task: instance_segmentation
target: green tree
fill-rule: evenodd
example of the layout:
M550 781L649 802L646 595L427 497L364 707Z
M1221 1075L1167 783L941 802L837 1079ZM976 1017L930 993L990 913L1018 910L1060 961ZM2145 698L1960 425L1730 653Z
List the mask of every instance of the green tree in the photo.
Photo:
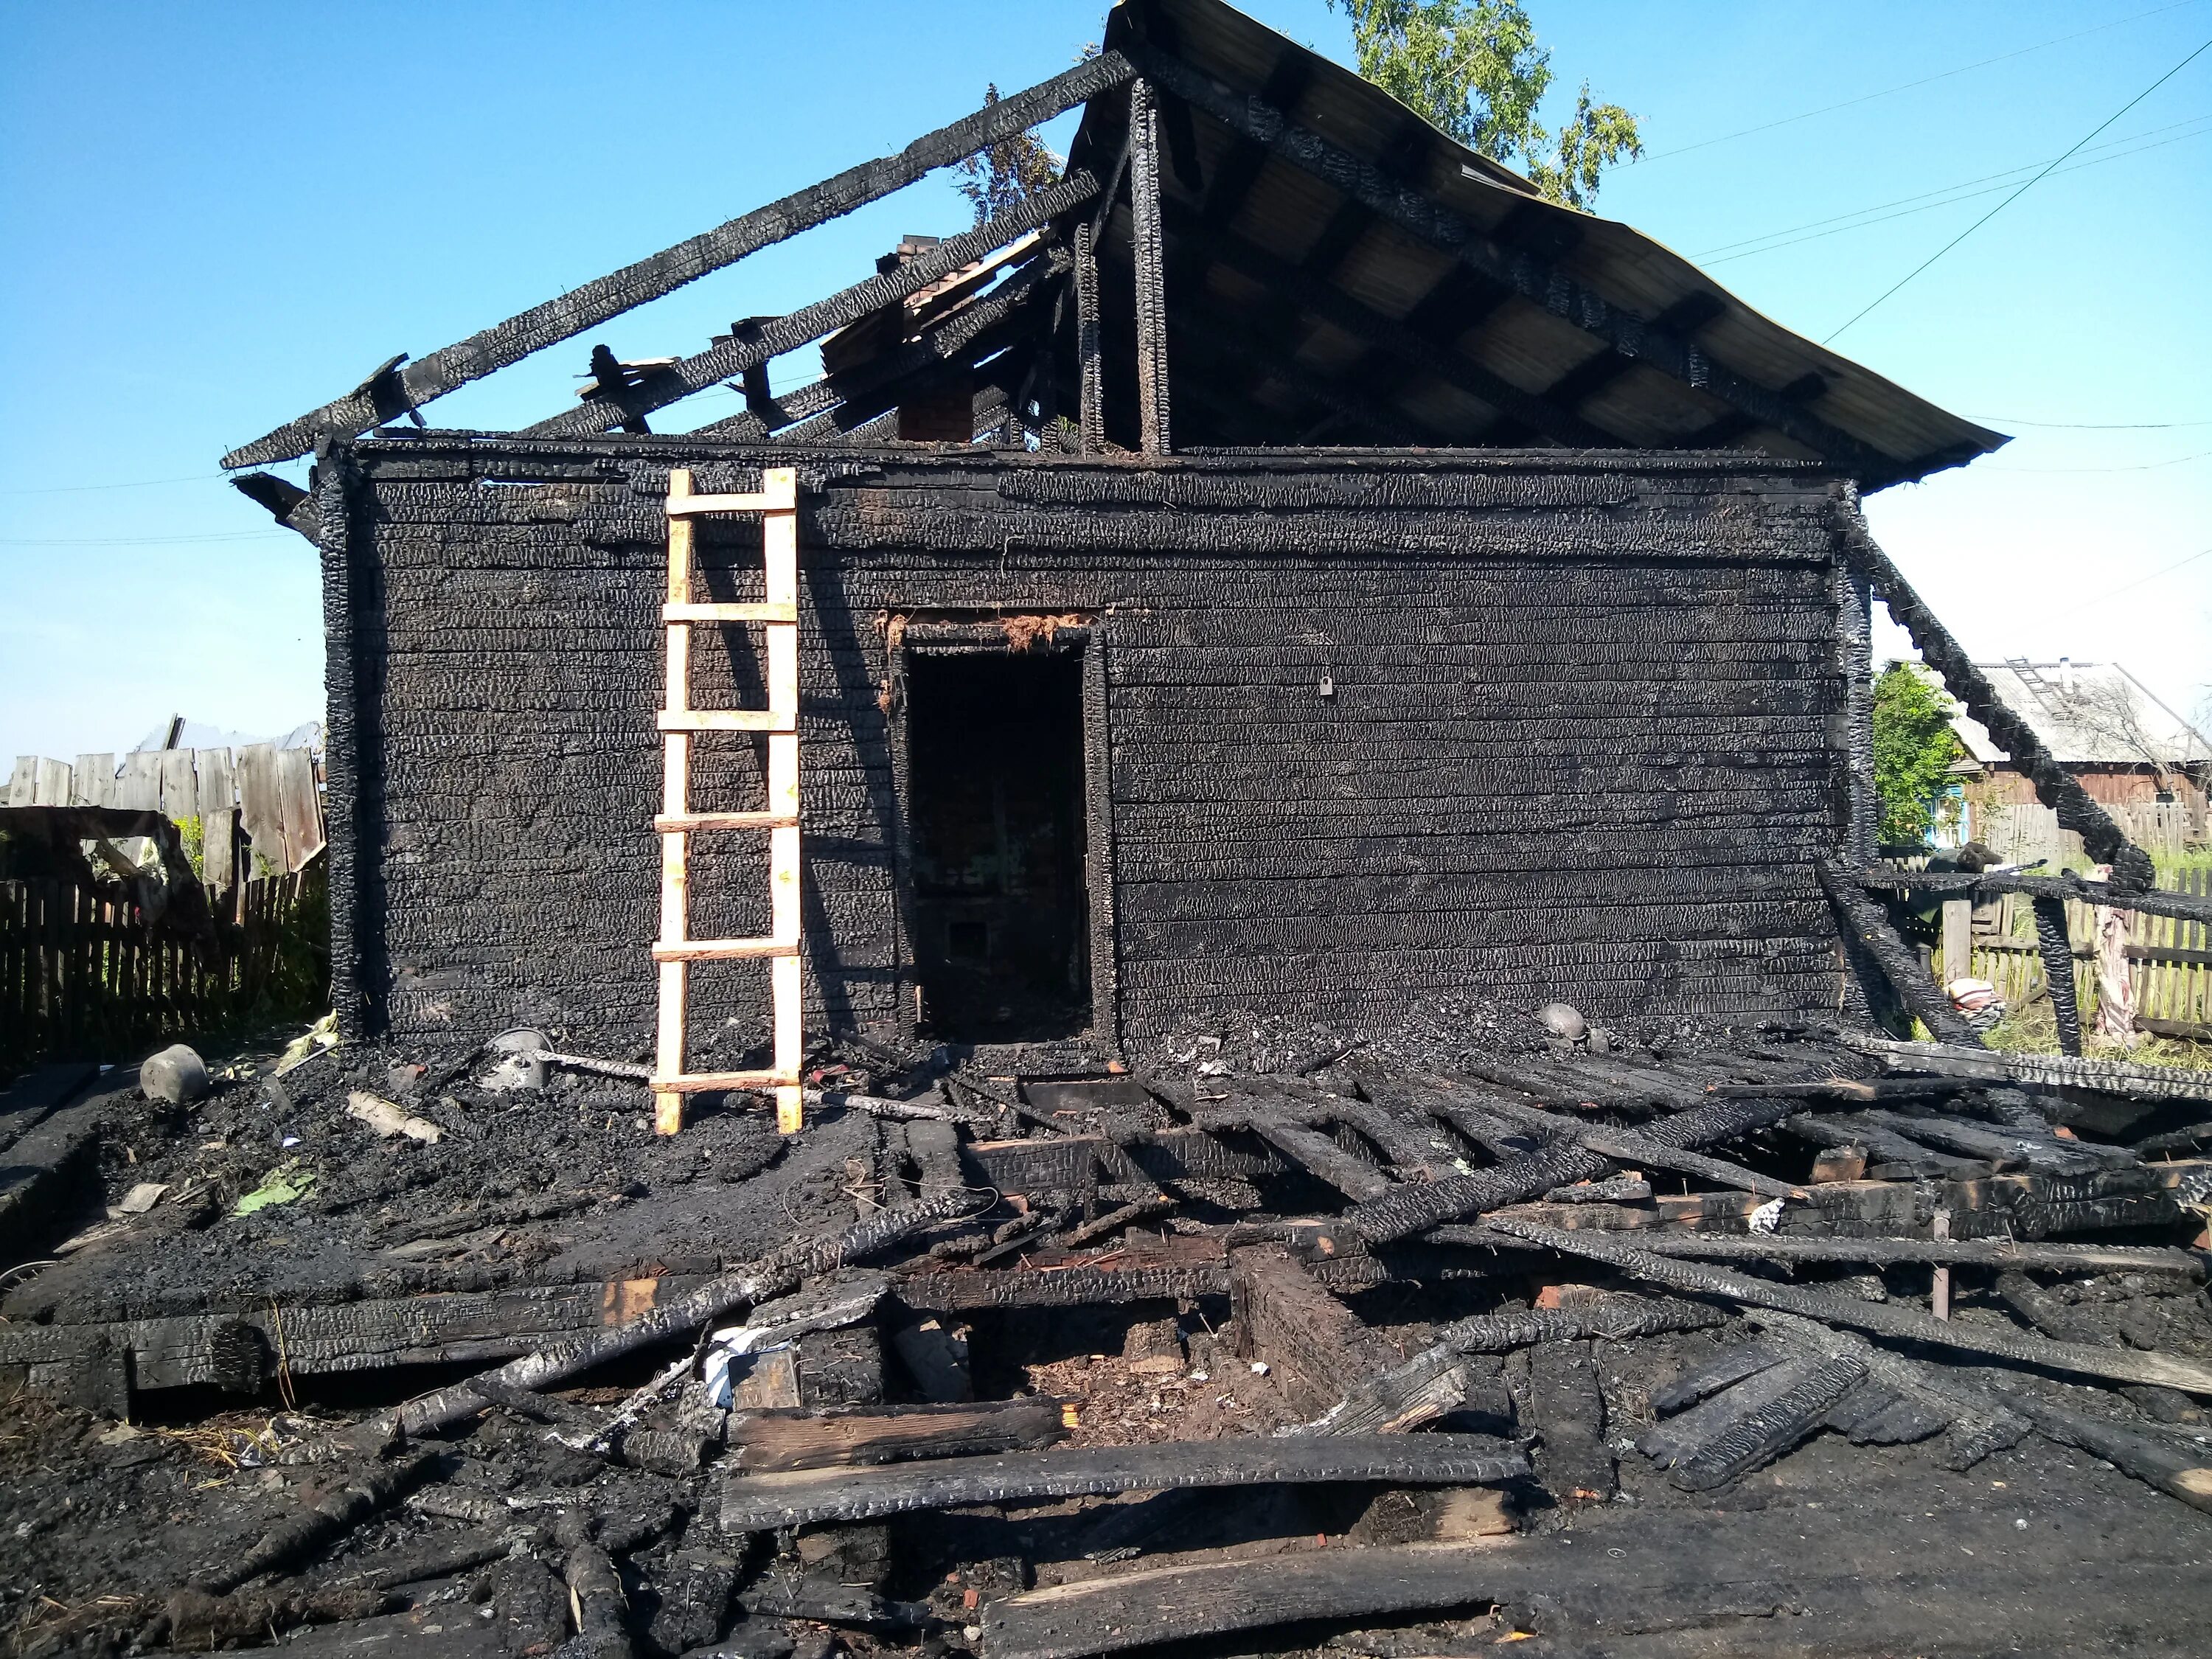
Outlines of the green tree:
M999 141L957 164L955 186L973 205L975 226L979 228L1058 181L1064 161L1030 131ZM987 86L985 105L996 104L1001 98L994 82ZM1096 54L1096 47L1086 47L1084 57Z
M1549 52L1537 45L1533 24L1518 0L1328 0L1350 17L1359 73L1469 148L1501 163L1517 163L1547 200L1583 210L1594 203L1605 169L1644 153L1638 119L1620 105L1595 102L1587 81L1581 85L1573 117L1556 135L1538 122L1537 109L1553 78Z
M1881 812L1880 836L1884 842L1919 842L1946 816L1945 793L1950 782L1949 769L1965 752L1951 726L1951 702L1925 669L1915 664L1894 660L1887 665L1875 685L1873 702L1873 754L1875 787Z

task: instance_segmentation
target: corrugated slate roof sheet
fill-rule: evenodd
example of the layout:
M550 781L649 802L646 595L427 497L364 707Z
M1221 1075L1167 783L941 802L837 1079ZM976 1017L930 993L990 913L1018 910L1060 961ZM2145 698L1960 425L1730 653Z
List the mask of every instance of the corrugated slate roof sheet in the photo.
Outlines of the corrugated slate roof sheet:
M2059 763L2069 766L2187 766L2212 762L2212 743L2117 663L2034 663L2019 659L1978 665L2006 705L2029 725ZM2002 763L2008 757L1980 724L1960 714L1953 725L1972 758L1984 764Z

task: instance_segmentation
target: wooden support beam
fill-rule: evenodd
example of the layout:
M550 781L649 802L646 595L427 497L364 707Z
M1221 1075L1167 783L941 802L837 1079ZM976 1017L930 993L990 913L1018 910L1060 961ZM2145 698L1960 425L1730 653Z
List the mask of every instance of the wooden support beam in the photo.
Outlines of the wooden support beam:
M1486 1485L1514 1480L1528 1474L1527 1460L1509 1443L1484 1436L1437 1435L1281 1437L1251 1436L1206 1441L1048 1449L998 1456L951 1459L861 1469L805 1470L733 1476L724 1483L720 1520L725 1533L757 1532L823 1521L857 1521L910 1511L1033 1498L1185 1488L1380 1480L1410 1485Z
M725 1438L736 1469L746 1474L832 1467L848 1468L888 1462L1041 1449L1065 1438L1064 1408L1059 1401L1040 1395L1009 1401L839 1408L813 1412L769 1409L736 1412L728 1423Z
M986 225L945 241L914 259L768 323L750 339L731 337L646 376L630 392L629 408L647 412L709 388L903 300L1096 196L1098 185L1094 175L1079 170ZM586 436L605 431L628 411L593 398L579 408L523 428L523 435L535 437Z
M2054 877L2016 873L1902 871L1877 866L1863 869L1857 875L1858 884L1871 890L1959 895L1973 900L2005 893L2025 894L2039 899L2077 901L2087 904L2212 924L2212 898L2157 890L2142 891L2123 889L2112 883L2087 880L2070 874ZM2130 951L2136 959L2169 960L2169 957L2140 956Z
M1608 1158L1692 1175L1723 1186L1771 1198L1802 1200L1807 1194L1796 1185L1753 1172L1735 1164L1662 1143L1634 1131L1584 1122L1490 1093L1469 1100L1477 1109L1548 1136L1565 1136Z
M1394 1183L1378 1170L1349 1152L1328 1136L1292 1122L1280 1114L1261 1112L1252 1115L1249 1127L1297 1165L1358 1204L1378 1199L1393 1190Z
M816 225L839 217L1120 85L1135 72L1121 52L1109 52L914 141L896 155L865 163L591 283L416 362L225 456L222 465L235 468L306 455L321 436L354 436L444 394Z
M1172 453L1159 165L1158 117L1156 100L1151 86L1140 76L1129 82L1132 230L1140 448L1147 455Z
M1074 276L1077 297L1077 348L1080 383L1079 409L1081 453L1090 456L1104 453L1103 384L1101 362L1100 313L1096 227L1086 223L1077 228Z
M2039 801L2055 811L2060 826L2079 833L2092 860L2112 866L2111 887L2118 893L2146 894L2155 884L2155 869L2148 854L2135 846L2071 773L2060 765L2033 728L2006 706L1987 678L1899 573L1872 536L1858 507L1856 491L1847 485L1838 487L1833 501L1832 524L1846 562L1871 585L1954 696L2033 784Z
M1145 1301L1226 1298L1231 1291L1226 1267L1097 1267L1071 1266L1042 1269L945 1271L912 1274L896 1286L897 1299L914 1312L957 1313L1004 1310L1120 1305Z
M1820 879L1850 942L1875 964L1902 1004L1941 1040L1970 1048L1983 1046L1977 1033L1928 975L1916 953L1904 943L1882 908L1866 898L1848 874L1825 862L1816 866Z
M1237 1326L1238 1358L1264 1362L1291 1407L1306 1416L1316 1415L1340 1400L1351 1380L1385 1373L1402 1358L1337 1297L1322 1285L1279 1244L1261 1244L1230 1252L1231 1310Z
M1318 319L1389 356L1417 373L1428 374L1562 444L1583 447L1618 447L1619 440L1542 397L1524 392L1459 354L1452 343L1469 324L1467 319L1443 319L1435 332L1391 319L1328 282L1227 232L1208 230L1191 211L1170 202L1164 210L1176 240L1245 276Z
M2002 1082L2045 1088L2086 1088L2135 1098L2212 1102L2212 1073L2101 1059L2081 1059L2018 1053L1998 1053L1943 1044L1906 1042L1845 1030L1838 1037L1847 1046L1884 1060L1893 1070L1930 1073L1965 1079Z
M2092 1275L2113 1273L2156 1273L2202 1280L2207 1271L2202 1253L2160 1247L2100 1246L2066 1243L2023 1243L2003 1239L1947 1240L1884 1237L1697 1235L1639 1233L1637 1247L1658 1255L1686 1260L1826 1265L1981 1267Z
M1392 179L1378 167L1288 119L1279 109L1226 88L1188 64L1139 40L1126 48L1145 76L1238 134L1258 143L1359 201L1371 211L1626 355L1741 410L1816 452L1870 489L1892 482L1907 471L1910 463L1886 454L1720 364L1687 339L1607 301L1542 258L1510 252L1462 216Z
M1492 1228L1568 1255L1587 1257L1636 1277L1689 1293L1719 1297L1747 1308L1771 1309L1847 1328L2072 1373L2129 1382L2147 1382L2212 1396L2212 1364L2180 1356L2101 1349L2008 1334L1987 1327L1939 1320L1900 1306L1868 1303L1850 1296L1812 1291L1671 1261L1598 1233L1571 1233L1521 1221L1492 1218Z
M1637 367L1640 359L1608 344L1545 387L1541 396L1547 402L1567 410L1577 410L1583 403ZM1656 327L1692 339L1698 330L1725 312L1725 303L1710 292L1696 291L1662 310L1654 320Z
M1555 1187L1603 1175L1613 1166L1607 1157L1579 1144L1553 1142L1532 1154L1468 1175L1428 1183L1400 1185L1346 1212L1346 1221L1371 1245L1386 1243L1542 1194ZM1757 1130L1793 1115L1796 1102L1719 1102L1681 1112L1645 1127L1644 1135L1674 1148L1696 1148Z

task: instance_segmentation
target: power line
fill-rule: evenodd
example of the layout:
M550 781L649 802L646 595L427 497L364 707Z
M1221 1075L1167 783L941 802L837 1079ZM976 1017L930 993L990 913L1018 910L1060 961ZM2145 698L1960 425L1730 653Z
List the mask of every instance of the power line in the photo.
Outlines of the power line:
M1826 337L1820 343L1827 345L1901 289L2042 179L2123 116L2212 46L2212 39L2208 39L2057 158L2004 198Z
M1990 466L1984 471L2012 473L2063 474L2126 472L2162 469L2205 459L2212 454L2211 450L2154 462L2105 466L2075 467L2034 467Z
M1668 158L1794 124L1961 75L2197 3L2197 0L2173 0L2172 3L2067 35L1866 94L1689 144L1677 149L1647 155L1625 165Z
M65 486L57 486L0 490L0 495L25 495L144 488L224 478L229 475L218 472L198 474L170 478Z
M2207 547L2171 565L2103 593L2092 596L2075 605L2077 611L2095 606L2167 575L2212 554L2212 547Z
M1950 185L1714 247L1692 257L1703 265L1727 263L1922 212L1939 210L2004 189L2007 182L2043 163L2029 163ZM2212 133L2212 116L2203 116L2113 143L2109 154L2097 155L2059 170L2066 174ZM2136 143L2179 127L2196 127L2197 131L2158 138L2155 143Z
M1978 421L1996 422L2003 425L2054 430L2129 431L2190 429L2212 426L2212 420L2152 422L2103 423L2037 421L1997 415L1978 414L1966 417Z

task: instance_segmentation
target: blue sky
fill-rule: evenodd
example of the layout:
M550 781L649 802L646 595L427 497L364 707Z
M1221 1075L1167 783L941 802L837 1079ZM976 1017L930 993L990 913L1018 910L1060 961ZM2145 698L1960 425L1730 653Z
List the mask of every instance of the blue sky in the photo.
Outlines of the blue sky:
M258 735L321 714L319 585L311 551L216 477L220 453L352 386L396 351L422 355L566 288L905 141L975 106L987 78L1009 91L1058 71L1103 30L1098 1L680 4L59 5L0 0L0 757L125 748L171 713ZM2212 325L2204 301L2212 237L2212 53L2207 53L1835 343L1943 405L2019 434L2000 454L1869 503L1877 535L1976 655L2120 659L2185 710L2212 695L2212 556L2167 568L2212 547ZM2212 1L1862 0L1850 7L1783 0L1530 0L1567 96L1582 77L1643 118L1650 157L1609 178L1598 206L1698 260L1751 304L1819 339L2212 35ZM629 357L695 349L735 317L781 311L856 279L902 232L959 229L968 210L940 175L433 405L434 424L507 427L562 408L593 340ZM1349 32L1321 0L1248 0L1263 21L1343 60ZM780 367L785 383L812 374L811 352Z

